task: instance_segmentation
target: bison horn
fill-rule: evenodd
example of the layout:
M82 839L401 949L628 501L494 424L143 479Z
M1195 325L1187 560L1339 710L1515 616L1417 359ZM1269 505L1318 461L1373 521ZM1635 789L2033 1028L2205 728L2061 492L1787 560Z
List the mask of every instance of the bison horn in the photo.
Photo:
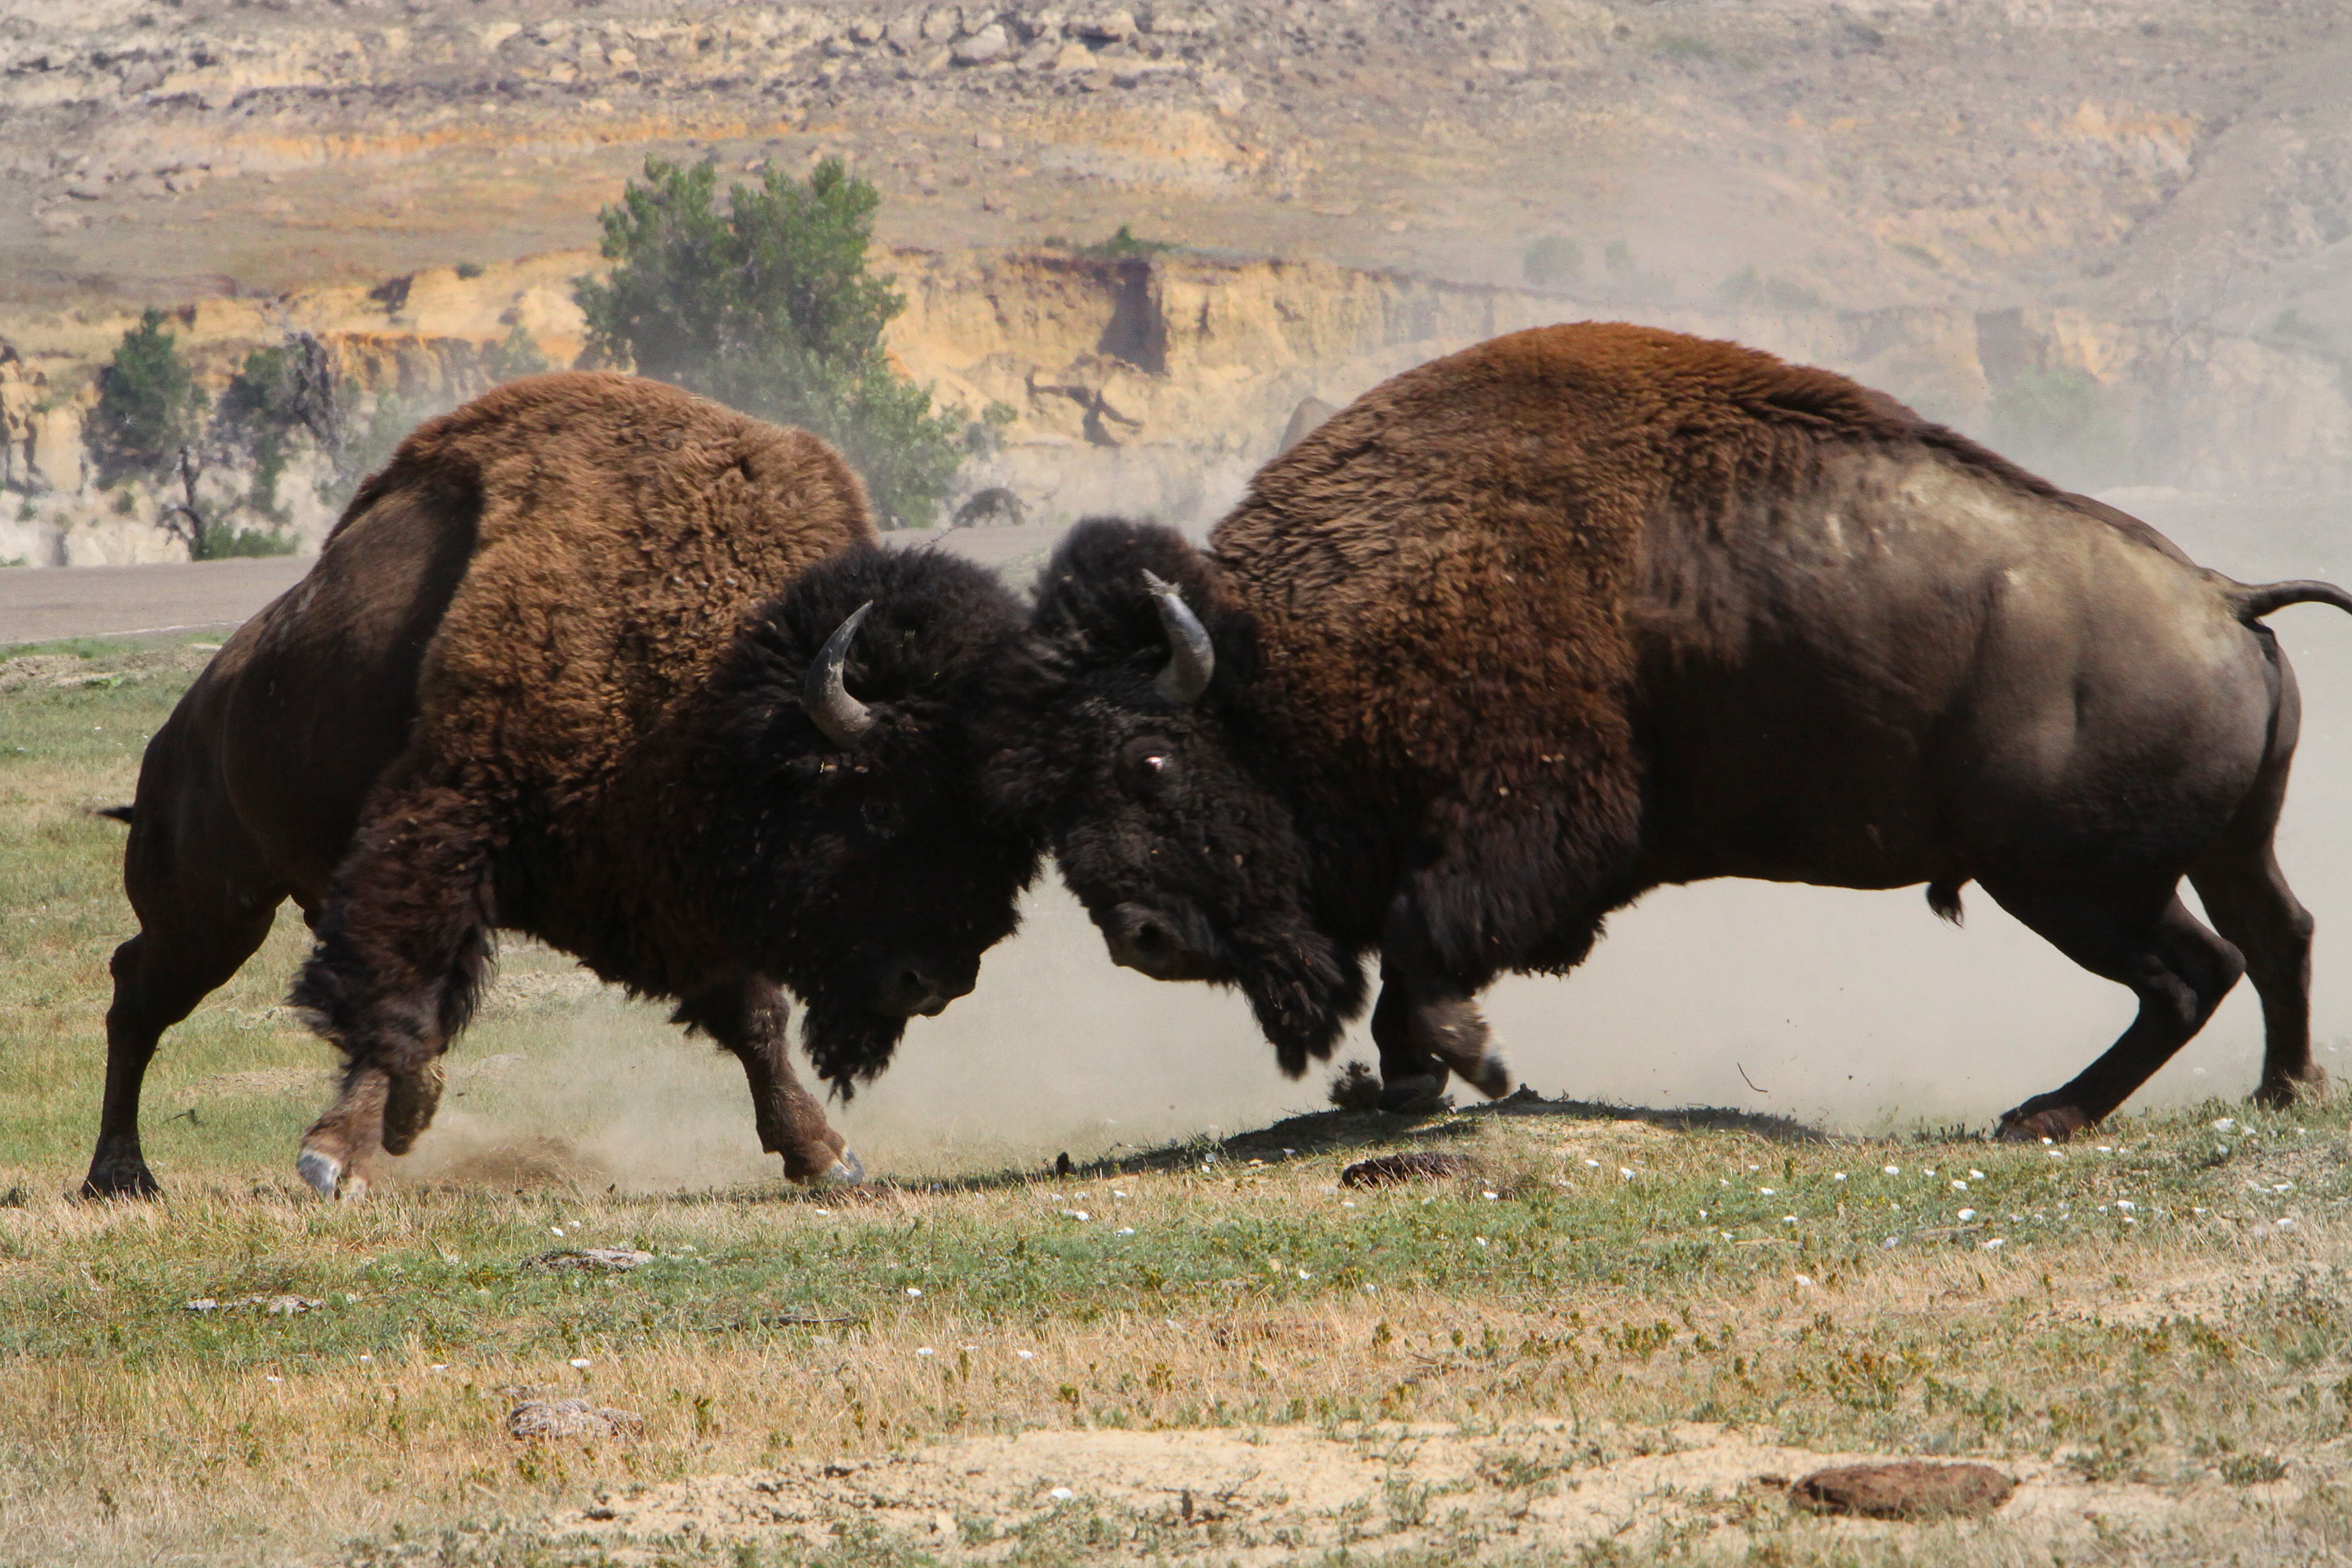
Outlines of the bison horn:
M1171 658L1154 681L1155 690L1181 707L1191 707L1207 689L1214 671L1215 653L1213 642L1202 624L1175 588L1148 570L1142 573L1147 587L1153 595L1171 650Z
M848 693L844 683L844 668L849 646L862 622L874 606L870 600L848 616L829 637L805 676L803 702L812 721L826 737L844 749L853 748L876 721L867 706Z

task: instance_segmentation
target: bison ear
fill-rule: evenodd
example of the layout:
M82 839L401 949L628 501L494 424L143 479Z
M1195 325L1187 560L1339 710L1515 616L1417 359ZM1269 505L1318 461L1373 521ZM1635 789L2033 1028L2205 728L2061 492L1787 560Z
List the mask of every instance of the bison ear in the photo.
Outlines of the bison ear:
M1154 599L1171 650L1170 659L1153 681L1155 691L1181 709L1192 706L1206 690L1215 672L1215 647L1207 632L1176 588L1148 569L1142 573L1144 584Z
M869 600L846 617L830 637L807 671L803 683L803 702L810 719L827 738L845 750L852 750L877 721L867 706L848 693L843 678L846 654L858 628L875 605Z

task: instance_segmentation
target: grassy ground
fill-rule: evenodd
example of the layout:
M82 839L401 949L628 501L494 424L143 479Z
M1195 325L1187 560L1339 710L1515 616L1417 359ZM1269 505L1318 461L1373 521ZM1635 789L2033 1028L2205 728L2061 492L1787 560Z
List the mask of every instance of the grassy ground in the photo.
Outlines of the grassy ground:
M2275 1115L2231 1104L2114 1123L2094 1142L2057 1151L1936 1137L1831 1141L1786 1125L1528 1102L1416 1123L1337 1112L1065 1175L943 1170L861 1194L801 1194L771 1181L733 1190L632 1196L520 1160L489 1179L409 1184L360 1206L322 1205L292 1183L286 1152L321 1097L320 1049L273 1008L299 946L297 922L166 1043L147 1121L171 1195L156 1205L68 1204L95 1120L107 952L131 928L114 878L121 829L86 808L127 798L139 749L202 650L67 649L0 662L0 1563L827 1563L1204 1561L1247 1563L2337 1563L2352 1553L2352 1261L2341 1241L2352 1193L2352 1121L2340 1102ZM2021 1479L2016 1500L1985 1522L1902 1525L1820 1519L1790 1506L1784 1483L1832 1456L1980 1456ZM562 1036L560 960L526 953L468 1055L543 1060ZM1430 1145L1471 1156L1465 1174L1402 1188L1343 1189L1340 1168L1374 1146ZM520 1441L506 1427L520 1401L558 1396L630 1414L604 1436ZM547 1266L547 1255L595 1246L650 1254L626 1273Z

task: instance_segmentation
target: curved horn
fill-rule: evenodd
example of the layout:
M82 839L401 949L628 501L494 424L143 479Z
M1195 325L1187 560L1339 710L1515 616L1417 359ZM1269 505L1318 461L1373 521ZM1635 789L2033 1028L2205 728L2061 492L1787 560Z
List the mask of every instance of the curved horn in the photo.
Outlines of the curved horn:
M844 749L852 749L876 721L867 706L847 692L842 677L848 647L862 622L874 606L870 600L846 617L830 637L805 675L802 700L811 720L826 737Z
M1171 649L1171 658L1154 680L1155 690L1181 707L1191 707L1209 687L1214 670L1215 651L1209 635L1175 588L1148 570L1143 573L1145 584L1153 595Z

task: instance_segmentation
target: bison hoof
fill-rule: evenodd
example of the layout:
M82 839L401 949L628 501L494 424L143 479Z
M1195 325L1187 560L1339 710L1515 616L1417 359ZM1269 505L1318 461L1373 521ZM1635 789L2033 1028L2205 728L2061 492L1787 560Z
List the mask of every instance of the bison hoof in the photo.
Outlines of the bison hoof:
M145 1200L162 1196L162 1188L143 1164L132 1169L94 1170L87 1176L79 1194L82 1200L99 1200L121 1198Z
M391 1075L387 1085L383 1113L382 1144L386 1152L397 1156L410 1152L418 1138L431 1126L445 1084L446 1065L436 1058L420 1069Z
M2092 1127L2094 1120L2074 1105L2061 1103L2043 1104L2031 1100L2003 1115L1997 1132L2000 1141L2031 1142L2066 1142L2077 1132Z
M350 1201L362 1197L369 1187L365 1177L348 1171L341 1160L318 1150L305 1150L298 1156L297 1169L303 1181L322 1197Z
M2313 1063L2300 1075L2275 1080L2265 1080L2252 1098L2253 1103L2264 1109L2284 1110L2303 1102L2326 1099L2329 1092L2328 1078L2324 1068Z
M862 1184L867 1179L865 1168L854 1151L844 1148L829 1167L814 1176L801 1179L804 1184L812 1186L851 1186Z
M1455 996L1421 1004L1408 1024L1407 1042L1423 1055L1435 1058L1486 1097L1495 1098L1509 1091L1511 1076L1506 1061L1490 1050L1491 1032L1475 1003L1467 997Z
M1393 1114L1412 1115L1427 1114L1446 1109L1448 1103L1442 1091L1446 1078L1442 1074L1422 1074L1385 1082L1381 1089L1379 1104L1381 1111Z

